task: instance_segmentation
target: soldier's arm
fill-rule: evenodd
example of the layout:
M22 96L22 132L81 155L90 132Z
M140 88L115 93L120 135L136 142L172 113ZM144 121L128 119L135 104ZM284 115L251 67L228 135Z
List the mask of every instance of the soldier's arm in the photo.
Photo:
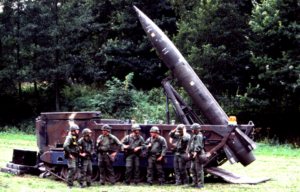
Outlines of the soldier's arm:
M174 139L178 139L179 137L179 133L176 133L176 130L171 130L169 134L170 137Z
M167 148L167 143L165 139L163 139L165 138L161 139L162 151L161 156L164 156L162 157L166 156Z
M101 135L100 135L97 140L97 144L96 142L97 146L98 144L101 139Z
M129 145L129 143L128 134L124 139L122 143L125 145Z
M91 146L92 144L91 151L91 156L94 152L94 141L92 140Z
M201 135L197 135L196 137L196 141L194 142L195 148L195 152L198 152L196 153L201 152L201 150L203 147L203 140L202 142L203 136Z
M145 142L143 137L141 135L140 140L140 146L141 150L147 149L146 146Z
M71 138L67 136L67 137L64 143L63 147L66 153L70 154L70 148L69 147L71 143Z
M145 144L144 149L148 150L149 149L148 145L150 142L150 138L148 138L145 142Z
M192 152L192 148L191 147L192 141L191 141L188 146L188 153L191 153ZM194 137L189 138L192 140Z
M78 141L79 153L82 153L82 140L80 138Z
M119 140L117 137L113 136L114 143L117 145L116 153L119 153L120 150L123 145Z

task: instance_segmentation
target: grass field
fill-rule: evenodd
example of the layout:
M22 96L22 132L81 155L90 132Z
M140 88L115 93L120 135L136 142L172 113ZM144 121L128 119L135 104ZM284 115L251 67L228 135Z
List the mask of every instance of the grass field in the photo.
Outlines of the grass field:
M232 165L228 162L223 165L222 168L236 173L252 177L273 177L270 181L254 185L244 184L229 184L214 178L205 178L205 188L200 191L300 191L300 150L292 149L286 146L271 146L264 144L258 144L259 148L254 152L256 156L257 160L247 167L243 167L241 164L236 164ZM188 188L184 187L173 187L170 183L163 187L156 185L150 187L146 186L146 183L142 183L140 187L125 186L121 183L117 183L114 187L108 185L104 187L99 187L96 182L93 183L94 187L79 189L77 182L73 182L77 185L70 190L68 190L65 183L57 179L52 177L44 179L40 179L38 176L30 175L17 176L10 174L0 172L0 191L5 191L9 192L13 191L18 192L28 191L26 192L59 191L116 191L120 192L131 191L156 191L199 191L199 189ZM7 162L9 162L12 158L13 149L16 148L23 149L38 150L36 144L36 137L32 135L14 134L10 134L0 133L0 147L1 151L0 160L0 167L5 167Z

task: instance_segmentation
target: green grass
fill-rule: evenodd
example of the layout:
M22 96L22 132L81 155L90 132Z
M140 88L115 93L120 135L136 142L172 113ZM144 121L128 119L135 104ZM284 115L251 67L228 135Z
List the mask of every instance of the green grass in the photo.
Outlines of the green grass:
M228 162L223 165L222 168L242 175L253 177L273 177L270 181L254 185L244 184L229 184L213 178L206 178L205 188L200 190L203 191L300 191L300 150L292 149L286 145L287 146L271 146L264 144L258 144L259 148L254 152L256 156L257 160L245 168L240 164L236 164L232 165ZM97 186L96 182L93 183L94 187L89 188L79 189L76 181L74 182L76 186L70 190L66 189L66 184L58 179L52 177L43 179L33 175L28 175L18 176L1 172L0 173L0 191L30 192L41 191L51 192L58 191L116 191L120 192L131 191L154 191L201 191L196 189L181 187L173 187L170 183L163 187L156 185L151 187L145 186L136 187L130 186L125 186L121 183L117 183L117 185L113 187L109 185L102 187ZM5 167L7 162L9 162L12 158L13 148L37 150L36 141L36 137L32 135L28 135L22 134L18 135L14 134L0 133L0 146L1 150L0 161L0 166Z

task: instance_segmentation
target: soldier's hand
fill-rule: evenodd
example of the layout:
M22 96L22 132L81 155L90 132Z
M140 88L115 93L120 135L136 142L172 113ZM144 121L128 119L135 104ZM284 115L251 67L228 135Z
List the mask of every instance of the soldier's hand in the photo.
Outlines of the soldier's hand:
M101 143L101 139L100 141L99 139L98 144Z
M190 154L188 152L187 154L188 158L190 158Z
M86 153L80 153L80 157L81 156L85 157L86 155Z
M115 152L110 155L114 157L115 157L117 153Z
M183 135L187 134L186 133L186 128L183 128Z
M69 153L69 157L72 159L74 159L74 156L70 154Z
M79 145L79 149L82 150L82 147L80 146Z
M150 143L149 142L148 147L151 147L152 145L152 143Z
M124 149L130 148L129 147L129 145L124 145Z
M196 157L197 153L196 151L193 156L193 159Z
M161 155L157 160L157 161L161 161L163 157Z
M134 152L138 152L136 151L140 150L140 147L136 147L134 150Z

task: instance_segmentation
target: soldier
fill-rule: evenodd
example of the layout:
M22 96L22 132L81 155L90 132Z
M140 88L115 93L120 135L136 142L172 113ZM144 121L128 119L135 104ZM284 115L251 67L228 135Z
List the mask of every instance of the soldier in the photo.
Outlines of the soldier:
M117 153L119 152L122 145L122 143L113 135L109 133L110 129L109 125L105 124L104 124L101 129L103 134L98 137L97 141L98 163L100 171L100 186L105 184L106 174L110 175L109 176L109 181L110 181L113 186L115 182L115 177L114 170L112 165ZM117 148L116 151L113 151L113 144L117 144Z
M94 142L91 138L92 134L92 132L89 128L85 128L82 132L83 136L81 139L79 139L78 143L80 151L79 156L80 154L79 160L79 162L81 158L81 167L79 170L78 183L79 181L80 187L81 188L83 188L83 182L86 177L86 183L88 187L93 186L91 185L92 167L92 155L94 151Z
M190 136L187 132L186 134L186 129L185 125L181 124L179 124L174 130L170 131L169 136L172 138L177 140L176 146L173 151L175 153L174 156L174 170L176 178L176 182L173 186L177 186L182 184L182 181L184 185L188 186L189 180L189 178L186 167L187 159L188 161L186 150L188 146L188 144L190 140Z
M194 134L191 139L191 141L189 149L189 156L192 156L191 168L192 178L192 185L189 186L191 187L195 187L200 188L204 187L204 179L203 164L200 163L198 154L205 154L204 148L203 137L202 133L200 132L201 128L200 124L194 123L191 127Z
M74 176L77 170L78 164L78 157L79 151L78 142L77 144L78 139L79 127L75 124L70 126L70 131L63 145L64 149L65 158L67 159L68 166L67 185L67 186L70 190L73 185L73 182Z
M123 141L124 148L126 159L126 165L125 180L125 184L128 185L130 184L130 180L132 174L133 164L135 168L134 171L134 182L135 186L138 186L138 184L140 173L140 159L139 154L145 147L145 143L143 137L139 135L138 134L141 129L139 125L135 123L132 127L132 134L126 136L124 140Z
M150 130L151 137L147 139L145 143L148 146L146 146L149 150L148 155L147 176L147 181L149 186L152 186L154 173L154 167L157 171L157 175L161 186L165 185L164 184L164 174L162 166L163 166L163 158L165 157L167 149L167 144L165 138L159 136L159 128L155 126L153 126Z

